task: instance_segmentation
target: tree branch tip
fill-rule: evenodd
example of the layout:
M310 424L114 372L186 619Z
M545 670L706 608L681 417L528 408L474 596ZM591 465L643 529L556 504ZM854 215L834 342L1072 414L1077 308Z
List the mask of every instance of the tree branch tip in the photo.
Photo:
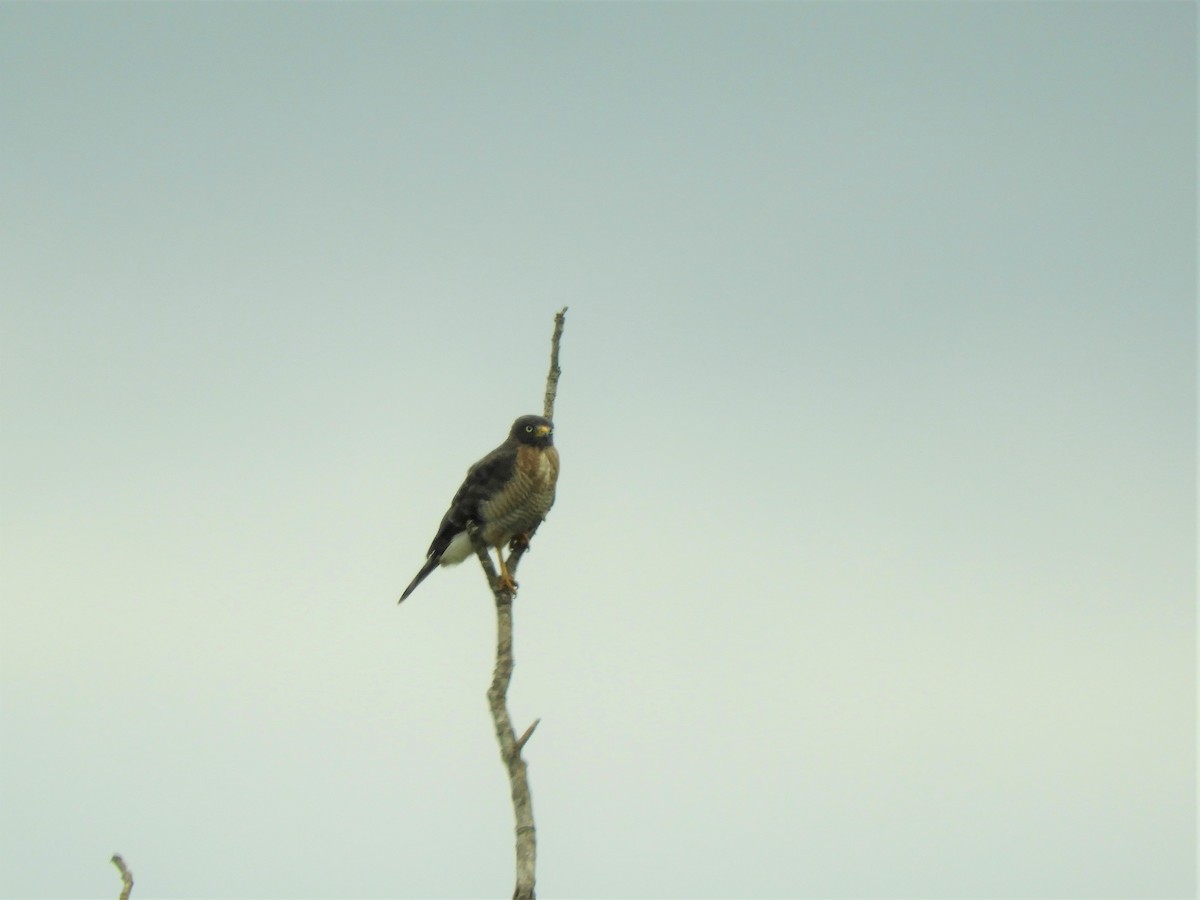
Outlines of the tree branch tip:
M122 879L122 890L120 894L120 900L129 900L134 882L132 873L119 853L114 853L111 858L112 863L118 870Z

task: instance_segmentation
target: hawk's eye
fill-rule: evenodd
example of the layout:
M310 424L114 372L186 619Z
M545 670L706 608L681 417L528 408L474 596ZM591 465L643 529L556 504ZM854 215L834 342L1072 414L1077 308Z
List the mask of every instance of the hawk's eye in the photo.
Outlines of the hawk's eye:
M533 425L526 425L524 430L528 433L532 433L533 429Z

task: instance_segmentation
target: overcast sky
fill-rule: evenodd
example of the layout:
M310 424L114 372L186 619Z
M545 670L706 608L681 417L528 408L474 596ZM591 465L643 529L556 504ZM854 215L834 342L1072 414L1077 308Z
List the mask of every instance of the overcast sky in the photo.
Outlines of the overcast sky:
M513 417L541 409L554 310L568 306L556 424L563 465L558 502L521 567L512 709L517 729L543 718L527 752L539 839L539 891L544 898L1183 897L1196 891L1196 5L1155 2L1034 4L0 4L0 462L0 893L7 898L116 897L115 850L135 871L135 898L508 897L513 879L511 808L484 696L493 661L494 609L475 563L437 572L397 607L467 466L502 440Z

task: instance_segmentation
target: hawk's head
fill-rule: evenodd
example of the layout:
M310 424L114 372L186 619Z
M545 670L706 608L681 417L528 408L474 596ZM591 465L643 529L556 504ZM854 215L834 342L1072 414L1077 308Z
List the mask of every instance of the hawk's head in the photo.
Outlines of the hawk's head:
M510 432L509 438L518 443L540 447L547 447L553 444L553 425L549 420L541 416L533 415L527 415L519 418L515 421Z

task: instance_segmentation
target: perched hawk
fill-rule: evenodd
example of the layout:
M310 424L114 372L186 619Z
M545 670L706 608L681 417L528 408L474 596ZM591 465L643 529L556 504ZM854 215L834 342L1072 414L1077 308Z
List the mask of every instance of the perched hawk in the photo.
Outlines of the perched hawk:
M471 519L479 525L484 541L499 553L501 581L511 589L515 584L506 567L503 550L514 538L527 540L530 533L543 519L553 504L559 467L559 455L553 444L553 425L547 418L528 414L515 420L505 442L470 467L464 481L454 497L427 552L427 560L400 597L402 603L436 567L457 564L473 554L471 541L465 529Z

